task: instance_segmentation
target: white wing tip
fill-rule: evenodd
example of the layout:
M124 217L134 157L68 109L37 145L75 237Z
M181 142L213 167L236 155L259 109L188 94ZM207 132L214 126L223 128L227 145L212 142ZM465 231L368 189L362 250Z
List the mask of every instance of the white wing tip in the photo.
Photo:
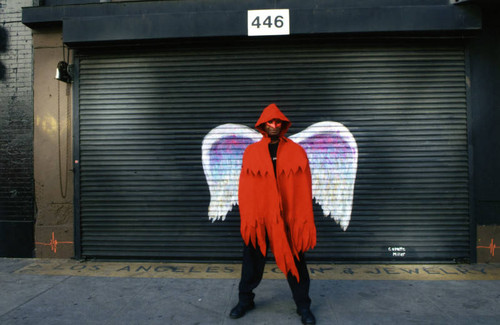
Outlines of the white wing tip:
M209 212L209 219L213 224L214 222L219 220L224 221L226 217L226 215L211 215Z
M332 211L326 210L323 211L324 217L334 219L335 223L340 226L340 227L344 232L347 231L350 221L350 214L346 216L335 216L333 212L332 214Z

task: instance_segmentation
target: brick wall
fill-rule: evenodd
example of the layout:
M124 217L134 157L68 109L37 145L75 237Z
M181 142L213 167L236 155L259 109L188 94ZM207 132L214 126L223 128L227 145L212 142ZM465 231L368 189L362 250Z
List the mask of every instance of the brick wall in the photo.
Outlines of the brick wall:
M3 31L5 47L0 47L0 60L5 70L0 81L0 256L28 256L32 254L33 244L34 197L33 174L33 92L32 88L33 72L33 55L31 30L21 23L22 7L32 6L34 0L0 0L0 27Z

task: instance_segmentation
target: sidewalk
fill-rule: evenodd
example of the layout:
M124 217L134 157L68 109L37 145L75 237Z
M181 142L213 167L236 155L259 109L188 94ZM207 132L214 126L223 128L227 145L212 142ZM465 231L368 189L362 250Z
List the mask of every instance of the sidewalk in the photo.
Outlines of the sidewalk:
M267 266L265 278L256 291L256 308L241 319L233 320L228 317L229 311L237 301L239 264L198 264L81 262L69 260L9 259L0 257L0 324L228 324L232 325L255 324L302 324L296 313L288 286L282 274L275 272L272 264ZM312 280L310 294L313 302L312 309L319 324L500 324L500 265L433 265L429 266L413 265L365 265L314 265L309 265Z

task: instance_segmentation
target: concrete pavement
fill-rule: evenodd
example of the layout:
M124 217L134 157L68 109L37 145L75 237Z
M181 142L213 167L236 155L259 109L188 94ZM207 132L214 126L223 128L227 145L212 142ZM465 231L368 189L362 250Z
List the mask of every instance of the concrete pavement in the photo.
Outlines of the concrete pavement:
M235 264L179 264L159 263L81 262L70 260L49 260L0 258L0 324L227 324L232 325L255 324L300 324L287 283L271 264L267 267L265 278L256 291L256 308L241 319L233 320L228 317L229 311L237 301L239 266ZM310 294L313 301L312 310L319 324L500 324L500 265L405 265L318 265L310 264L312 280Z

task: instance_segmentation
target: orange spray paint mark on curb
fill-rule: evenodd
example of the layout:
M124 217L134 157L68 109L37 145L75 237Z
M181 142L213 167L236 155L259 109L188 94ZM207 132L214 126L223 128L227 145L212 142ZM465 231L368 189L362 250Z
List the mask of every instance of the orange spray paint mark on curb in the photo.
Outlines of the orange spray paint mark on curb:
M52 237L49 243L34 242L36 243L34 244L46 246L50 246L51 250L55 253L57 253L57 245L60 244L73 244L73 242L67 241L58 241L55 239L55 235L53 231L52 233Z
M496 246L496 244L494 244L494 240L492 237L491 242L489 246L477 246L477 248L486 248L490 250L490 252L491 256L495 256L495 249L500 248L500 247Z

